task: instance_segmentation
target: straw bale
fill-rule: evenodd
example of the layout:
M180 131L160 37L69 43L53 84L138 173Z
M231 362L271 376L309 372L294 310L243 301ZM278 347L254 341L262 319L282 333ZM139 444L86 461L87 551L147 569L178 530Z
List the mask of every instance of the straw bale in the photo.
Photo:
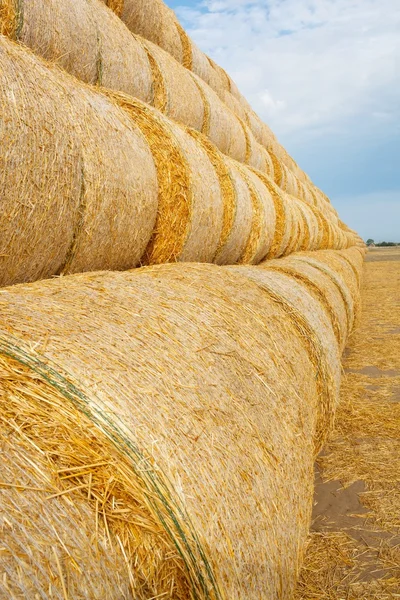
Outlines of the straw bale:
M333 266L335 270L345 281L347 286L351 293L353 299L354 305L357 305L359 293L360 281L357 271L359 267L354 267L345 257L346 255L341 252L336 252L332 255L329 251L325 251L318 254L318 261L327 264L332 267ZM359 260L359 265L362 264L358 251L348 254L348 256L352 256L354 260ZM305 256L313 258L315 257L312 253L305 253Z
M146 102L152 102L152 74L146 54L141 45L117 17L100 2L93 0L80 1L72 0L36 0L22 3L23 11L18 34L9 32L10 37L16 39L47 60L55 62L76 77L89 84L98 84L130 94ZM9 19L3 12L0 17L3 28L10 28ZM16 0L3 0L6 6Z
M46 454L26 435L21 435L17 425L10 423L7 419L8 410L4 408L4 396L8 381L4 386L0 383L1 410L0 433L1 454L0 469L0 486L1 504L0 513L1 545L0 561L2 573L0 581L0 598L88 598L99 600L131 597L132 590L128 578L121 576L126 570L126 561L118 544L111 546L107 543L102 515L100 519L98 537L94 536L92 515L86 499L76 494L66 502L64 495L46 502L46 497L59 492L59 477L51 472ZM17 387L25 374L22 365L14 364L15 368L13 373L2 365L3 361L0 357L1 381L8 375ZM55 435L48 426L41 429L50 437ZM71 432L77 429L77 422L70 421ZM41 405L38 414L48 416ZM31 385L31 393L37 392L37 386ZM28 372L24 378L34 379ZM23 413L26 417L26 406L22 406Z
M201 132L204 119L204 104L202 96L193 78L192 74L185 69L166 52L156 45L142 38L141 42L148 54L153 73L153 81L162 88L163 91L161 100L156 97L154 101L154 106L176 121L187 126L191 126Z
M130 30L134 33L138 34L161 47L175 58L179 62L183 62L183 53L181 39L179 32L176 26L177 22L177 18L172 10L168 8L162 0L118 0L117 8L119 16ZM103 0L108 4L112 10L115 10L114 0Z
M201 145L206 152L213 166L218 177L224 206L223 223L218 247L213 261L217 264L232 264L238 262L243 253L250 235L253 219L253 209L250 191L235 162L219 152L213 144L204 136L198 132L188 129L188 133Z
M174 12L170 9L160 0L103 0L110 8L116 12L132 32L141 36L163 49L185 67L201 78L237 116L247 123L257 142L269 151L274 147L277 158L302 182L309 183L309 178L283 148L278 144L274 135L268 126L256 115L231 78L221 67L199 50L179 23ZM291 183L286 191L296 196Z
M30 505L36 510L43 502L50 511L57 498L49 498L60 490L65 503L87 515L81 531L92 530L94 543L107 545L110 562L119 547L129 567L118 570L121 586L131 584L133 597L143 600L151 597L200 598L255 598L291 597L310 520L313 490L313 465L318 415L329 414L330 399L319 394L323 364L316 379L315 359L325 348L323 323L319 327L317 336L299 335L299 331L312 333L311 312L315 302L311 296L292 312L287 310L287 300L280 301L272 279L257 284L246 276L216 266L172 264L121 273L83 274L5 289L0 296L2 414L14 436L37 449L29 456L46 458L44 475L57 490L30 492ZM52 564L54 596L62 598L62 579L69 594L68 563L91 562L92 556L65 556L56 544L61 569L57 570L46 531L33 533L42 540L41 555L34 555L30 533L24 540L32 587L39 590L49 576L45 566ZM9 581L18 580L18 553L12 552L11 561L0 552L1 572L7 559ZM27 473L17 484L36 482ZM15 502L23 504L26 492L20 491ZM5 528L7 546L15 533ZM329 384L334 385L336 368L333 364ZM80 590L69 597L84 596L84 580Z
M192 74L193 79L203 100L203 103L206 108L205 113L207 117L203 122L201 130L223 153L241 162L246 162L247 150L247 142L245 130L242 124L236 115L221 101L216 93L196 75Z
M307 340L309 344L309 352L312 359L319 395L318 412L315 439L315 455L319 453L324 443L327 433L332 427L336 408L339 398L339 392L341 368L339 348L332 327L331 321L318 300L310 294L305 286L289 274L268 269L269 261L258 268L238 266L227 268L254 281L276 301L284 307L298 327L299 336Z
M0 41L0 95L2 107L0 170L2 174L0 194L3 204L0 219L0 281L2 285L81 270L132 268L137 265L150 238L157 212L157 176L150 150L140 131L124 112L104 97L56 69L50 69L28 51L2 37ZM134 170L131 165L141 165Z
M287 174L284 185L280 171L284 166L297 174L298 167L277 142L271 131L252 110L224 70L198 50L179 24L173 12L159 0L143 3L119 0L108 2L109 6L121 17L128 27L99 0L41 0L25 3L23 13L16 14L14 0L3 0L0 24L2 31L26 45L46 59L55 62L72 74L87 83L101 85L116 91L121 91L151 104L178 122L208 134L219 149L233 158L271 174L271 161L267 154L257 147L256 140L265 149L274 148L276 159L282 163L280 169L276 168L275 181L293 195L297 195L293 174ZM182 64L193 70L201 79L193 81L192 75ZM147 39L130 34L128 28ZM229 109L223 100L229 102Z
M273 170L274 180L277 185L283 189L284 177L283 166L281 162L277 157L275 153L275 147L271 147L268 151L273 164Z
M340 265L340 272L336 271L336 263L330 264L330 256L332 251L327 250L316 253L302 253L298 255L298 259L307 263L313 266L329 276L335 284L342 297L346 308L348 328L349 333L353 328L356 316L356 312L358 304L358 296L355 292L354 285L354 275Z
M310 233L307 225L301 203L296 200L294 202L292 198L291 204L293 215L292 221L293 225L292 232L292 237L288 247L285 254L290 254L293 252L299 252L306 244L308 242Z
M308 184L299 180L298 179L297 183L299 190L299 196L305 201L309 204L312 205L317 206L317 204L316 199L312 193Z
M282 165L282 181L281 185L282 189L292 196L299 197L300 195L296 176L284 165Z
M247 113L248 112L239 100L228 90L224 90L222 99L227 106L238 116L245 122L248 124Z
M333 281L327 274L307 263L298 259L299 254L293 254L278 260L271 260L266 263L261 263L259 267L265 267L285 273L289 275L306 286L309 293L318 300L325 309L331 321L333 329L341 351L343 351L349 334L346 307L342 295Z
M260 144L256 140L251 131L246 124L242 121L243 128L246 134L247 145L246 164L269 176L273 179L274 175L273 164L272 160L267 150Z
M289 242L291 236L293 224L292 221L293 214L289 206L290 201L285 193L267 176L259 171L253 170L253 171L266 187L271 195L274 203L275 213L276 216L274 238L266 258L277 258L284 254Z
M245 249L240 259L240 263L256 264L263 260L268 254L273 243L276 224L276 214L274 200L269 190L255 172L239 164L237 165L250 191L253 210L253 218L251 232Z
M216 90L219 96L222 98L224 91L230 91L230 79L228 75L225 70L216 63L208 55L207 57L211 66L217 78L215 81L216 85Z
M191 130L186 131L153 108L128 96L103 90L111 97L126 111L141 130L151 150L157 171L158 187L158 213L151 241L141 262L146 263L173 262L179 260L192 260L212 262L220 242L225 204L230 204L229 189L222 187L216 166L211 160L201 141L194 142Z
M311 206L304 202L296 198L291 197L293 202L297 202L299 208L302 214L305 225L305 230L303 239L299 250L316 250L320 249L320 236L321 232L317 215Z

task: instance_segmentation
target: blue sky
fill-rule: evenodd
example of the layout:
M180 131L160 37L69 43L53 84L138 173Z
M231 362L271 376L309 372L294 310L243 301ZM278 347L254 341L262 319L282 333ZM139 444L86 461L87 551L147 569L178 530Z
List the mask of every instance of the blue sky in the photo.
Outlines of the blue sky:
M168 4L176 11L183 25L202 50L210 55L229 72L259 115L269 124L281 142L301 166L328 195L344 220L365 238L371 237L377 240L400 241L400 0L166 0Z

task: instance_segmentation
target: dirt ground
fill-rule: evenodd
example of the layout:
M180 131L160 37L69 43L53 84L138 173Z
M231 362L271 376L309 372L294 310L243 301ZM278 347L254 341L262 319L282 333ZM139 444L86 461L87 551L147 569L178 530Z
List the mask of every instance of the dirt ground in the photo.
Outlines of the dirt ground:
M382 600L400 598L400 248L372 248L366 257L362 295L362 307L357 326L350 339L343 360L344 371L340 403L335 428L316 464L316 489L312 531L295 600L327 599L331 600L376 599Z

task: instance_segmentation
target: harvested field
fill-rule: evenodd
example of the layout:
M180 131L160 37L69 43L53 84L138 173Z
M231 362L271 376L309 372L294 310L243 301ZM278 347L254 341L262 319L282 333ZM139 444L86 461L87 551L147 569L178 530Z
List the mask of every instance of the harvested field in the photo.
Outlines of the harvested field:
M314 517L310 541L296 596L296 600L335 600L342 598L353 600L388 600L400 597L400 248L370 248L366 258L362 295L362 312L356 329L347 347L343 364L345 371L335 428L317 462Z

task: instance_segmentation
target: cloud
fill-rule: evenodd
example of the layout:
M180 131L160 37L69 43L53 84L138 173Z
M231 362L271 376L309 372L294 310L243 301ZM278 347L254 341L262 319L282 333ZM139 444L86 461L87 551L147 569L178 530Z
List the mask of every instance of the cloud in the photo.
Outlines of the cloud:
M345 220L369 237L400 237L400 174L397 157L400 153L400 2L393 0L181 0L186 5L176 8L179 0L175 0L175 8L183 24L197 44L228 71L258 114L269 124L281 142L313 179L331 198Z
M354 115L370 120L376 128L398 126L400 114L400 87L398 81L400 57L400 4L389 0L211 0L196 3L195 8L183 7L177 11L192 36L203 50L212 55L232 76L261 117L269 123L278 134L288 136L300 131L309 135L322 134L345 129Z

